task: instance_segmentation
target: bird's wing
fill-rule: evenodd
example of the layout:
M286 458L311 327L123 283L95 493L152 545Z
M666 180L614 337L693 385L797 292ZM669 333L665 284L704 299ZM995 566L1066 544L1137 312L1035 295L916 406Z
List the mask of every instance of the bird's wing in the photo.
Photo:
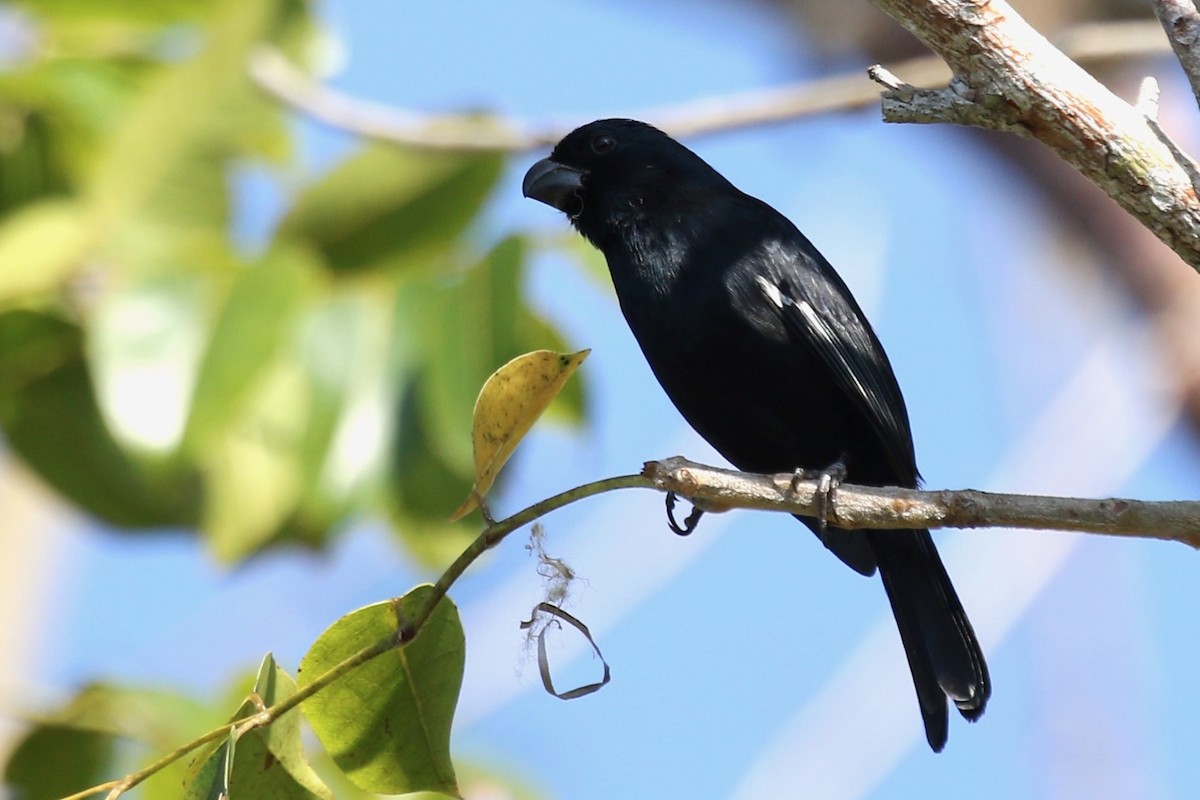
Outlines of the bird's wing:
M761 251L751 258L745 280L752 279L763 299L779 316L788 335L815 351L847 398L851 398L885 445L897 475L918 479L909 422L900 390L885 352L848 289L833 269L802 235L796 232L797 240L787 239L766 242Z

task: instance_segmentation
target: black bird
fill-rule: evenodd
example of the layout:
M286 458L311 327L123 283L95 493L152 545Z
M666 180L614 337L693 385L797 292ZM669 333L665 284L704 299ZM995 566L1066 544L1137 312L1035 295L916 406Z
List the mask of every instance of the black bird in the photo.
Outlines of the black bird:
M605 255L624 316L662 387L688 422L739 470L764 473L836 468L847 480L866 485L916 487L919 480L907 411L896 379L881 344L842 279L796 226L769 205L742 192L690 150L646 123L610 118L584 125L560 140L549 157L534 164L523 179L523 194L566 212L575 228ZM972 628L927 531L822 531L818 521L801 518L844 563L865 576L879 571L894 614L912 674L928 742L935 752L944 748L948 729L947 696L972 722L982 714L991 691L987 667Z

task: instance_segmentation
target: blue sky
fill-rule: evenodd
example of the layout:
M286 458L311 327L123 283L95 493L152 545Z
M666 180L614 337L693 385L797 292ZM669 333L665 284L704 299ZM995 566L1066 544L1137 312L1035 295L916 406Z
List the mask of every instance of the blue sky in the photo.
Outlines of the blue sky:
M687 540L668 533L656 494L626 493L581 503L546 519L547 548L583 576L568 608L590 625L613 668L613 683L592 696L566 703L545 695L517 624L539 598L539 580L518 534L471 572L454 592L467 628L468 668L454 746L463 760L502 765L552 797L924 797L1168 798L1200 783L1194 724L1200 705L1186 668L1200 659L1192 610L1200 599L1197 561L1179 545L1002 531L939 533L948 566L987 651L996 690L985 717L973 726L954 718L946 751L936 757L925 747L909 678L880 585L848 571L792 519L762 514L713 515ZM693 147L739 186L773 204L799 224L855 289L888 350L907 398L922 471L929 486L1183 499L1196 494L1198 453L1159 386L1154 344L1116 288L1084 283L1089 273L1060 266L1068 254L1037 202L972 137L948 128L886 126L871 110L698 140ZM330 3L326 12L341 55L330 81L343 91L382 102L430 110L476 109L580 121L801 78L808 67L804 51L759 6L558 2L383 3ZM357 606L402 592L422 577L371 522L350 533L329 556L284 555L222 573L187 539L129 541L66 519L58 525L60 590L44 603L45 633L36 669L40 689L52 693L97 676L211 690L270 650L290 669L327 624ZM573 484L638 469L644 460L678 453L720 464L710 449L683 425L646 368L607 288L552 253L538 258L526 289L576 345L594 349L586 367L593 418L581 434L541 429L523 447L497 512L511 511ZM558 235L566 228L561 215L520 197L519 180L531 157L514 158L481 235L497 237L514 229ZM353 144L346 136L304 124L305 161L316 170ZM580 642L563 636L550 650L563 675L591 681L594 668ZM243 228L251 237L274 213L271 192L247 183Z

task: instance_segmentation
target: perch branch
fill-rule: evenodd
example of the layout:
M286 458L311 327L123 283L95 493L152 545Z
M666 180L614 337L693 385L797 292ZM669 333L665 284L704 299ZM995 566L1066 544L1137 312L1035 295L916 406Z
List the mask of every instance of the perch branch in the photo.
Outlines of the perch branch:
M1047 529L1179 541L1200 549L1200 501L1143 501L1127 499L1084 499L984 492L975 490L920 490L842 485L835 492L835 502L826 514L829 525L849 529L900 529L1001 527ZM819 514L821 498L817 481L794 481L792 474L758 475L702 466L677 456L659 461L647 462L642 474L660 491L675 493L701 503L706 510L741 508L788 512L813 517Z

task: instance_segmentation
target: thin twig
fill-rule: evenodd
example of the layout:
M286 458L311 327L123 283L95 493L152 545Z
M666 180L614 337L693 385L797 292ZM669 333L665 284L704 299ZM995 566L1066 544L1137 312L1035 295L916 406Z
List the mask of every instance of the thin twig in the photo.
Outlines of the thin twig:
M656 488L652 481L644 475L627 475L596 481L562 492L528 507L488 527L456 559L444 572L434 585L424 606L418 610L398 632L398 638L403 644L411 641L421 629L437 605L457 580L475 560L487 550L495 546L511 533L555 510L582 499L604 493L629 488Z
M222 725L177 748L143 768L118 780L105 782L68 796L61 800L80 800L105 791L109 792L105 800L115 800L122 794L201 746L227 736L232 726L239 736L252 729L270 724L340 678L382 654L406 645L415 639L449 589L477 558L514 531L561 507L588 497L625 488L655 488L649 479L638 474L604 479L573 488L536 503L505 519L488 526L439 578L425 603L396 633L378 641L353 654L297 690L294 694L274 705L243 718Z
M252 729L268 725L325 687L367 662L396 647L394 640L389 636L353 654L321 675L311 683L299 688L294 694L274 705L243 718L226 723L179 747L136 772L131 773L119 781L106 783L64 799L69 800L86 797L106 789L111 789L105 800L116 800L122 794L201 746L227 736L232 727L238 737Z
M277 50L264 48L253 54L248 71L260 88L289 105L333 127L367 137L423 149L514 153L548 148L585 119L531 121L510 117L456 114L428 114L352 98L317 82ZM740 128L781 123L809 115L866 107L878 101L878 91L857 72L662 107L620 112L652 123L675 136L693 137ZM1159 27L1151 21L1085 24L1067 29L1059 39L1063 50L1077 59L1093 61L1167 52ZM939 57L910 59L891 67L920 85L943 84L951 74Z
M62 798L60 800L81 800L109 790L119 785L121 781L114 780L100 784Z

